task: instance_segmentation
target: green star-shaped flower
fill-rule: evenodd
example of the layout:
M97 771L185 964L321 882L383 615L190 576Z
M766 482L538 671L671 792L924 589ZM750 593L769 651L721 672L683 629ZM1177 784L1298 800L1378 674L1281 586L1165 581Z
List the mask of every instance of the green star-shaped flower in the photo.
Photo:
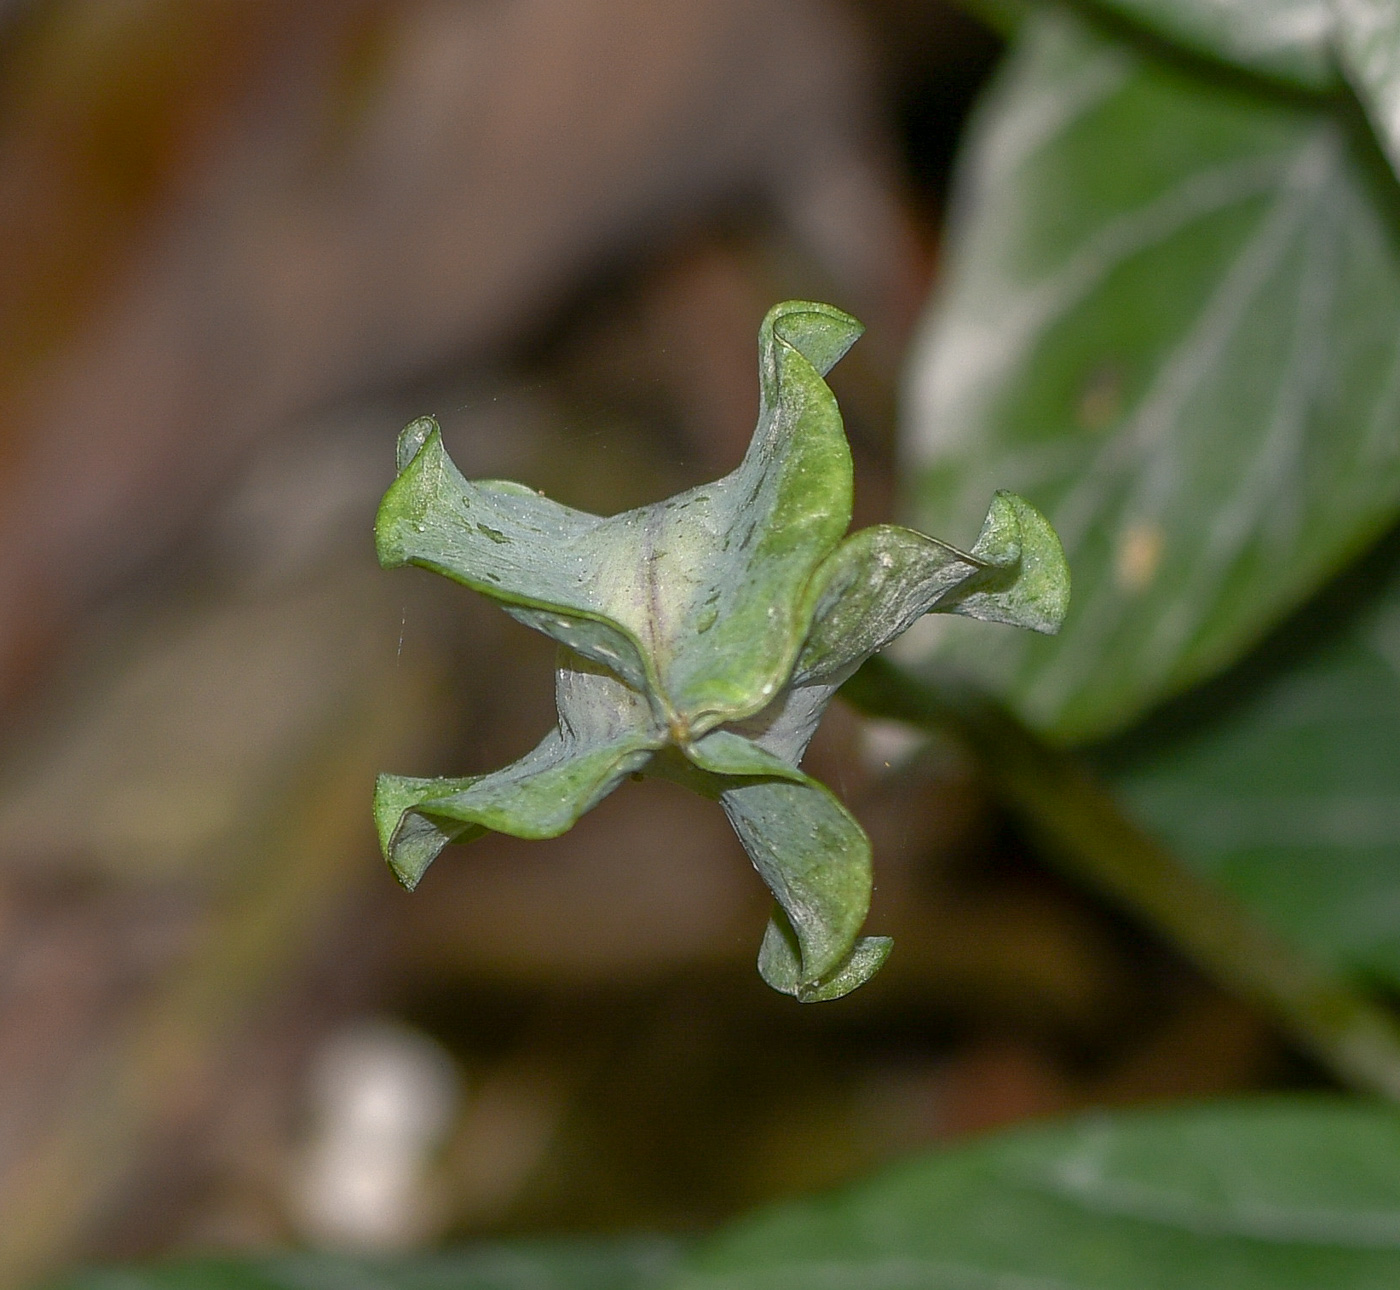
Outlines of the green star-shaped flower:
M998 493L971 553L898 526L880 525L844 537L852 514L852 464L839 410L823 377L864 330L857 321L830 306L793 300L772 308L760 330L761 411L753 440L740 466L727 477L643 508L604 518L562 506L515 482L465 480L447 456L432 418L416 420L399 435L397 478L382 501L375 529L382 565L415 564L444 574L496 600L510 615L560 642L556 681L558 724L530 754L494 774L453 780L380 776L373 805L384 854L399 881L411 890L443 847L493 830L525 838L557 837L630 774L665 775L718 800L778 904L760 949L759 970L769 984L806 1002L839 997L869 979L889 953L888 937L859 937L872 887L870 843L859 825L832 793L798 767L829 699L853 670L927 612L952 612L1054 632L1063 619L1069 579L1059 542L1040 513L1012 493Z

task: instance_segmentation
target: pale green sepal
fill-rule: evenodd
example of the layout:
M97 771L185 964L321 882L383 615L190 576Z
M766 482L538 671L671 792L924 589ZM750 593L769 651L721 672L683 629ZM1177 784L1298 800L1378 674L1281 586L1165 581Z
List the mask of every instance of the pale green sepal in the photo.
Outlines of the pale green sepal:
M719 797L753 863L786 912L784 924L798 927L791 952L793 988L786 990L808 1001L837 996L861 982L841 968L867 912L870 894L870 845L862 830L829 791L780 756L735 732L718 729L683 750L691 764L732 782ZM836 994L812 993L837 979L846 984Z
M467 840L489 830L532 840L560 836L629 774L642 768L658 744L643 734L629 732L605 744L582 747L555 729L526 757L492 774L456 781L399 781L388 789L382 810L376 794L376 816L382 842L388 832L385 857L402 884L412 890L436 855L450 842ZM443 793L409 801L390 828L395 794L407 798L415 791L414 784L447 786Z
M716 730L683 748L685 756L698 767L713 774L743 777L771 777L798 783L808 783L808 777L787 761L760 746L752 740L730 730Z
M630 639L619 634L615 626L602 620L573 615L554 609L530 608L518 605L502 605L504 611L522 624L538 631L578 654L609 669L635 690L642 693L651 692L642 655Z
M433 416L422 416L408 424L399 434L396 446L396 467L399 474L403 472L422 448L432 434L440 432L439 424Z
M820 567L807 593L813 605L812 625L792 675L795 686L836 678L891 642L950 591L983 571L983 563L940 541L900 526L880 525L858 531L844 541Z
M690 731L702 732L725 721L741 719L765 707L786 682L810 622L803 592L816 569L840 541L850 522L853 491L852 463L839 408L822 376L860 334L861 325L837 309L807 302L786 302L771 310L760 332L761 412L754 436L740 466L726 478L649 509L660 515L645 530L652 568L649 581L675 655L658 663L669 701Z
M863 324L842 310L819 302L793 300L779 303L769 310L760 328L760 354L766 356L774 340L797 350L821 377L825 377L865 331Z
M1070 573L1061 542L1049 522L1035 507L1014 493L998 490L971 554L990 567L979 577L972 579L938 605L931 612L951 612L974 618L1021 627L1049 635L1057 634L1069 609Z
M753 718L736 725L737 731L765 751L773 754L791 766L798 766L828 704L848 675L844 671L838 676L807 685L794 686L784 691L775 703Z
M868 911L872 885L870 842L857 822L825 787L804 775L802 782L774 779L740 780L720 793L720 802L751 860L791 922L800 942L803 984L814 984L829 974L850 954Z
M606 612L597 599L595 569L585 559L588 536L604 522L599 517L565 507L511 481L466 481L447 455L436 423L421 417L400 434L399 455L404 467L380 504L375 530L377 554L384 568L413 564L435 571L484 594L575 651L599 661L639 688L648 684L649 672L637 639Z
M880 525L857 532L845 540L819 568L807 592L812 607L812 625L792 676L798 687L831 680L837 684L859 664L898 637L925 613L948 612L1054 634L1063 621L1069 599L1069 572L1059 540L1040 512L1017 495L1000 490L995 496L971 554L913 530L893 525Z
M835 970L816 983L803 985L799 945L796 936L781 909L777 909L768 923L758 956L758 970L764 981L775 990L792 996L805 1003L828 1001L842 997L865 983L882 967L892 948L890 937L861 937L850 954Z
M455 794L469 787L479 777L449 778L422 778L381 774L377 777L373 803L373 812L381 849L396 879L408 890L413 890L432 861L448 843L469 841L485 832L481 826L440 823L413 811L421 802Z
M554 730L528 755L500 770L478 778L458 792L420 802L415 809L441 819L481 825L488 829L527 839L549 838L562 834L625 777L642 766L657 746L643 735L627 733L606 744L580 747Z

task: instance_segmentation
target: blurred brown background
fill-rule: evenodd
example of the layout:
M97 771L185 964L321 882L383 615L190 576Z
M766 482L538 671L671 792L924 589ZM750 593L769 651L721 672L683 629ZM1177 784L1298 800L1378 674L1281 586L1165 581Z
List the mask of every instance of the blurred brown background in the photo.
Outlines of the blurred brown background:
M526 1230L696 1230L760 1201L830 1184L921 1145L1088 1102L1126 1102L1307 1078L1263 1025L1126 922L1045 874L954 753L834 709L809 758L873 834L878 887L871 927L898 940L887 972L848 1001L806 1009L767 991L752 967L768 901L718 809L661 783L632 784L551 844L491 838L443 856L414 897L397 890L377 857L367 813L373 772L463 774L492 768L530 748L552 718L551 646L441 579L375 567L369 529L402 423L434 411L465 473L515 477L593 511L637 505L731 468L754 424L756 326L770 303L794 295L833 301L867 321L869 334L833 376L857 455L859 523L892 515L898 381L902 348L933 280L953 140L999 49L990 31L932 0L13 0L0 6L0 1132L0 1285L19 1285L77 1261L295 1246L389 1249Z

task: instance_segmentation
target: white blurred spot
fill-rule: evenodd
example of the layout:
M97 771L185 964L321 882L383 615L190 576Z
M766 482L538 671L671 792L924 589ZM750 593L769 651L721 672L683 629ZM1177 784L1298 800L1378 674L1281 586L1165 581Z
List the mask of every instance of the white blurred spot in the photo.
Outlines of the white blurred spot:
M928 742L928 734L896 720L868 719L861 722L859 737L859 755L864 768L873 772L900 767L918 753Z
M440 1207L430 1184L430 1167L453 1122L460 1098L460 1079L450 1056L429 1037L394 1022L360 1022L334 1035L318 1054L310 1076L311 1127L292 1180L291 1208L302 1237L316 1247L367 1252L410 1248L433 1236Z

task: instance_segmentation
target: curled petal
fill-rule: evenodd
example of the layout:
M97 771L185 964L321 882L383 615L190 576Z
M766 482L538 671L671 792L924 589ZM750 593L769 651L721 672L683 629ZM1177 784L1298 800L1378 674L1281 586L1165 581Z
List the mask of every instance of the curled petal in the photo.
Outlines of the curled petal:
M830 975L850 954L869 907L872 883L870 842L857 822L827 788L754 742L730 731L716 731L685 750L691 763L718 777L718 798L753 863L782 908L798 941L800 964L797 979L805 988Z
M791 924L779 907L771 917L759 952L758 965L760 974L770 987L806 1003L829 1001L842 997L865 983L882 967L892 948L892 938L880 936L859 938L850 953L829 974L814 982L804 982L800 946Z
M656 744L643 735L628 734L602 745L579 745L568 740L556 728L526 757L492 774L464 779L425 780L381 774L375 790L375 815L385 856L400 884L412 891L433 859L448 843L469 840L489 830L533 840L561 835L632 772L639 770L651 756Z
M1042 515L1029 503L1009 492L996 493L976 544L970 553L906 528L886 524L862 530L847 538L820 567L807 593L812 606L812 626L794 669L794 685L841 680L868 657L894 640L926 612L949 612L1050 633L1058 631L1068 604L1069 576L1060 542Z
M379 561L387 568L411 563L444 575L497 601L517 617L582 655L598 661L641 690L654 680L638 640L606 611L588 539L603 521L598 517L560 505L519 484L503 481L467 481L449 459L436 422L422 417L400 434L399 475L380 504L375 531Z

